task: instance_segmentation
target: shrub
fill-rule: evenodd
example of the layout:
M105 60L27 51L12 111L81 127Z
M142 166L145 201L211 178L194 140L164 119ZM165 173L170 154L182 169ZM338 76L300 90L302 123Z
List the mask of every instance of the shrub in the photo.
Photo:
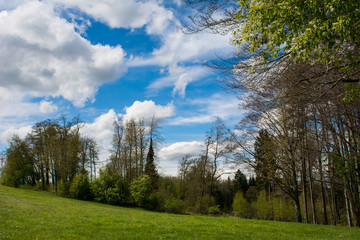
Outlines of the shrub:
M66 196L66 197L70 196L70 188L71 182L68 181L66 182L62 180L57 183L58 185L58 194L62 196Z
M69 192L70 197L82 200L90 200L94 197L93 196L90 183L87 175L83 174L80 174L75 177L71 183L70 187Z
M124 180L121 177L121 176L111 170L110 168L106 167L105 169L101 169L99 173L101 175L92 183L92 190L94 194L95 200L99 202L106 203L114 205L125 205L129 203L129 192L128 187Z
M143 174L133 180L130 186L130 189L131 195L137 205L142 207L146 207L148 206L150 202L150 198L152 191L152 184L151 180L149 176L145 174Z
M183 200L173 197L166 199L163 206L165 211L167 212L176 213L183 213L184 209L184 204Z
M220 205L213 205L215 206L210 206L208 209L208 213L214 215L219 215L221 212Z
M208 194L203 195L205 196L199 196L194 207L193 206L192 211L197 213L206 214L208 213L208 209L209 207L214 205L215 203L215 201L213 197Z
M250 218L251 216L251 206L249 202L245 199L242 192L237 192L234 198L232 207L235 214L237 216L245 218Z
M261 190L256 203L256 209L257 217L260 219L264 219L268 220L273 219L273 207L272 202L267 200L266 196L266 192L263 190Z

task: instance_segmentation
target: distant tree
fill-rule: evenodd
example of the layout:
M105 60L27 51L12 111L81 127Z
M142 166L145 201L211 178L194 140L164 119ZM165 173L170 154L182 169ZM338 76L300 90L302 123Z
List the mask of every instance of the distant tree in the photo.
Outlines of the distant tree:
M271 200L269 201L264 190L263 190L261 191L260 192L258 198L256 202L256 207L257 217L260 219L266 219L268 220L273 219L273 215L272 202Z
M35 185L37 178L34 165L34 158L28 143L20 139L20 137L15 134L10 142L10 146L7 150L7 162L2 171L1 180L2 184L14 187L18 187L19 185L23 185L27 184L31 185Z
M241 191L244 195L245 193L249 187L249 185L246 177L239 169L235 174L233 182L233 188L234 192L238 192Z
M240 190L235 196L234 198L232 207L235 214L237 216L244 218L248 218L252 217L251 214L251 206L249 202L245 199L242 192Z
M151 138L150 140L150 144L149 149L146 160L145 169L144 174L145 174L150 177L153 188L157 188L158 187L158 183L159 177L154 161L154 155L153 142Z
M82 200L91 200L93 197L91 186L88 176L85 174L80 174L75 177L71 183L69 191L70 195L70 197Z
M254 147L254 154L255 162L254 167L257 179L265 190L269 193L271 190L273 183L273 179L275 175L276 171L276 147L272 138L270 134L267 130L261 129L258 136L255 140Z

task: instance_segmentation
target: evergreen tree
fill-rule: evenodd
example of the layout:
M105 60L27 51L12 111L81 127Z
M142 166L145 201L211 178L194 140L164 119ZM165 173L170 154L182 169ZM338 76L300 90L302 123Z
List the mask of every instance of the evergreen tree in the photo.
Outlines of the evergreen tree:
M259 131L259 135L256 139L254 144L255 154L254 153L255 161L255 170L257 179L262 187L268 192L272 191L271 190L273 178L275 177L276 165L276 160L275 151L276 147L273 140L271 134L266 130L262 129Z
M239 191L241 191L244 195L247 190L249 186L246 176L240 171L240 168L235 174L235 176L233 182L233 189L235 193Z
M145 171L144 173L150 177L153 188L157 188L159 176L154 162L154 158L153 141L151 137L150 139L150 143L149 150L147 155L145 167Z

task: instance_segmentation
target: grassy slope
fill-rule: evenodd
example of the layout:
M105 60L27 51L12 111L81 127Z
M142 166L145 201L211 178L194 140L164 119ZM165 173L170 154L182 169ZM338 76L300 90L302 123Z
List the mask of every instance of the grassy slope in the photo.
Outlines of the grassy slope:
M52 194L0 186L0 240L5 239L123 239L255 239L360 239L360 229L343 227L321 226L278 222L215 217L179 215L152 212L139 209L125 208L58 197Z

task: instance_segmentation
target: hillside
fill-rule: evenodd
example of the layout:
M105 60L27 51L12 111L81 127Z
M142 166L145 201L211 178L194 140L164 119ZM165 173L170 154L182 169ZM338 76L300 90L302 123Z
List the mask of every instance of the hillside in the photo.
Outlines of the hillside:
M180 215L152 212L139 209L119 207L58 197L52 194L0 186L0 240L7 239L108 239L230 239L360 239L360 229L355 228L313 225L290 223L217 217Z

